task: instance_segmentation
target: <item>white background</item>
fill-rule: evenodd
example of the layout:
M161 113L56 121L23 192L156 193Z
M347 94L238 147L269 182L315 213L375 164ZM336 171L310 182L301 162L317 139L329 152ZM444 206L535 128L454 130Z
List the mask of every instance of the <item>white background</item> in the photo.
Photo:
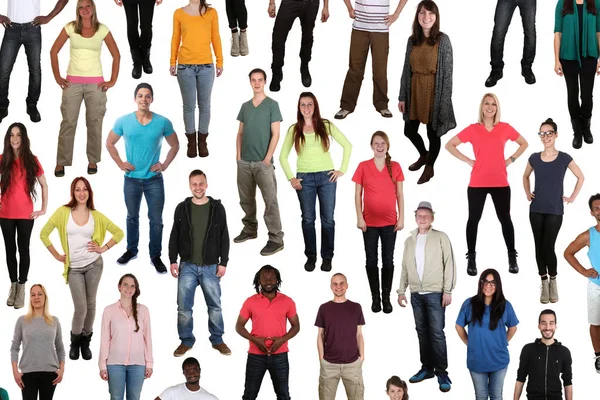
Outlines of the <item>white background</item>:
M373 156L368 142L373 131L385 130L391 138L391 156L403 166L405 177L405 229L397 235L395 289L399 280L403 242L415 225L412 212L420 200L431 200L436 211L435 227L450 235L460 275L447 314L448 371L453 382L452 391L442 396L434 379L408 387L412 399L473 399L473 387L466 365L466 349L453 328L462 301L476 293L477 281L465 273L467 203L466 192L471 169L442 150L435 167L436 175L426 186L415 185L422 172L409 172L407 168L419 155L403 134L403 120L395 107L407 41L418 2L411 0L391 29L388 72L391 119L384 119L372 108L372 77L369 64L356 111L342 121L334 121L354 146L348 173L339 180L337 195L337 238L333 272L345 272L349 282L348 298L362 303L366 321L364 329L366 359L363 370L367 400L383 399L386 379L395 374L406 380L420 368L417 337L411 308L401 309L396 305L392 315L372 314L364 263L363 238L356 225L351 177L358 163ZM575 236L595 223L588 211L587 198L599 190L595 186L598 162L590 144L575 152L570 145L571 135L564 80L554 74L553 43L554 1L538 1L537 28L536 85L526 85L520 73L523 34L517 9L506 39L504 77L493 90L499 96L503 121L511 123L530 143L529 150L507 170L512 190L512 213L521 273L509 276L505 246L490 198L479 227L478 260L479 271L492 266L501 272L507 299L513 304L521 324L510 345L511 361L504 385L506 399L512 396L521 347L539 336L536 317L544 307L539 302L539 282L522 176L529 154L543 149L536 134L541 122L551 116L559 125L558 149L570 152L587 177L577 202L566 206L563 225L557 241L560 302L552 306L558 313L557 337L572 351L575 398L591 399L599 377L594 370L586 313L586 279L574 272L562 258L562 251ZM270 77L272 20L267 16L268 1L248 1L250 56L234 58L229 56L229 32L223 1L212 1L220 16L225 72L214 82L208 159L186 159L180 91L175 78L168 74L173 11L186 2L167 0L155 9L152 57L155 74L132 80L124 11L109 0L98 0L98 18L110 28L122 54L121 75L115 87L109 90L103 130L106 136L117 117L135 110L132 93L137 82L150 82L155 88L153 110L171 119L182 143L178 157L164 174L166 190L162 260L167 263L167 245L175 205L189 195L188 172L197 167L208 173L209 195L222 200L228 213L230 237L236 236L242 228L236 183L235 142L238 124L236 118L240 105L253 95L246 76L252 68L262 67ZM276 161L281 214L285 237L285 250L269 258L258 255L268 236L261 220L258 240L231 245L229 266L222 282L222 304L225 323L225 341L234 353L227 358L209 347L206 310L201 291L197 291L195 321L196 346L186 355L198 357L202 367L201 385L223 400L241 399L248 342L235 334L234 325L243 301L254 293L252 282L255 272L266 262L278 267L283 277L282 291L296 301L301 324L301 333L290 342L290 392L293 399L317 399L319 369L314 321L319 305L333 298L328 286L331 273L305 272L300 213L297 197ZM41 123L32 124L25 112L26 87L28 79L26 57L21 49L11 78L9 115L0 126L2 135L13 121L23 121L29 129L33 150L46 170L50 194L47 214L35 222L31 245L32 261L27 290L34 283L43 283L48 288L51 311L61 319L66 352L73 309L70 293L61 275L63 267L51 257L38 238L40 229L57 207L69 201L69 185L74 177L85 174L85 117L81 112L73 167L66 167L66 177L58 179L52 175L60 120L60 88L55 84L50 67L49 49L65 23L74 18L76 1L72 0L52 22L43 27ZM104 273L99 288L92 361L67 361L65 375L55 394L56 399L108 398L108 384L99 378L97 363L102 308L118 300L117 282L122 273L131 272L139 278L142 293L138 301L148 306L152 317L155 374L143 384L142 399L153 399L167 387L182 382L181 359L171 355L179 343L176 327L176 278L156 274L147 256L148 222L144 203L141 212L140 257L123 268L114 262L125 251L126 239L104 256ZM443 143L476 120L489 68L489 49L496 1L488 0L475 2L440 0L441 28L451 37L454 53L454 106L458 127L443 138ZM312 68L313 90L320 103L323 116L332 119L337 109L347 67L351 22L342 0L331 1L329 22L316 24ZM122 193L123 175L105 150L98 174L91 177L97 208L125 230L126 211ZM297 97L302 90L299 68L300 25L296 22L287 40L287 54L281 91L271 96L278 101L283 115L282 136L295 120ZM9 349L16 319L26 311L0 307L0 383L14 399L21 398L11 373ZM259 399L275 399L270 379L265 377ZM60 69L65 77L69 51L67 43L60 54ZM1 302L9 288L7 272L0 272ZM104 78L109 79L111 60L108 50L103 49ZM342 149L334 143L331 150L337 167L341 163ZM576 180L568 172L564 191L569 196ZM42 14L50 13L55 1L42 1ZM510 156L517 146L509 142L505 153ZM462 145L459 150L471 155L470 145ZM60 247L57 234L52 235L55 246ZM346 398L341 387L337 399ZM258 204L262 214L262 200L258 194ZM579 258L587 266L584 251ZM124 158L123 144L117 146Z

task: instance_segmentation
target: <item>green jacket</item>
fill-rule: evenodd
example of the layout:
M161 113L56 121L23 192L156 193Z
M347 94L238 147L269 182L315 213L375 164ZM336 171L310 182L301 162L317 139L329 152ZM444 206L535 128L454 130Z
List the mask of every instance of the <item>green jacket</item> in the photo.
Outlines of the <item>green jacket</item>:
M576 0L559 0L556 7L555 14L555 25L554 32L561 32L561 37L559 58L567 60L577 60L581 64L581 57L591 57L598 58L598 42L596 33L600 31L600 0L595 0L597 15L588 14L584 1L583 14L583 34L581 38L579 36L579 20ZM573 14L561 15L564 1L572 1L574 4L574 10ZM580 51L581 47L581 42L583 46L582 52Z

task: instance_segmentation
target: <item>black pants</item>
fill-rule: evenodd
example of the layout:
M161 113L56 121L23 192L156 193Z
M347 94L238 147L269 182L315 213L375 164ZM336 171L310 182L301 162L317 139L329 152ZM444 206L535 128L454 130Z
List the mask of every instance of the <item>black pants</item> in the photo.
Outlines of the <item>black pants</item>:
M287 353L280 353L268 356L266 355L248 354L247 361L244 393L242 399L245 400L255 400L258 396L264 375L268 370L270 375L277 400L290 400L289 389L289 365Z
M272 47L273 59L271 67L273 72L280 72L284 64L285 50L285 45L289 31L290 31L296 18L299 18L302 30L301 46L299 55L302 64L308 64L311 59L311 55L313 43L313 31L319 7L319 0L282 0L274 25L272 37Z
M548 274L553 277L557 275L557 257L555 253L555 245L560 228L561 228L563 215L543 214L530 212L529 216L534 238L536 257L539 275L543 276Z
M127 23L127 33L129 45L131 49L148 49L151 47L152 37L152 23L155 4L155 0L123 0L123 6L125 10ZM138 23L139 25L139 32L138 29Z
M421 156L427 153L427 158L426 165L433 166L439 154L441 146L441 140L437 133L437 131L433 129L431 123L427 124L427 135L429 142L429 153L426 149L422 138L418 131L420 124L419 120L412 120L405 122L404 129L404 134L412 143Z
M12 219L0 218L0 226L4 239L7 265L11 282L15 282L26 283L30 265L30 254L29 249L30 243L30 239L34 223L34 219ZM18 246L19 256L20 261L19 266L19 272L17 276L17 260L16 255ZM17 239L15 242L15 235Z
M247 27L247 10L245 4L245 0L225 0L227 19L228 17L229 28L234 29L239 28L244 31Z
M379 241L381 240L382 267L394 269L394 251L396 239L396 232L394 232L394 225L379 227L367 227L367 231L363 233L364 244L366 256L366 264L367 268L377 268L378 264L378 255Z
M493 33L491 43L491 63L492 69L498 70L502 70L504 65L503 58L504 43L507 32L515 10L518 6L521 16L524 35L524 41L523 54L521 62L522 67L531 67L535 57L536 51L536 31L535 27L536 5L536 0L498 0L495 12Z
M22 374L22 379L24 386L22 392L23 400L38 400L38 392L39 394L39 400L52 400L56 386L51 383L58 375L54 372L31 372Z
M589 57L581 59L581 67L577 60L560 60L567 87L569 115L571 119L586 119L591 118L593 106L593 91L597 61L595 58ZM579 100L580 89L581 87L581 104Z
M501 223L503 235L506 245L508 251L515 251L514 244L514 229L510 215L510 199L511 195L510 186L504 187L493 187L489 188L473 187L468 187L468 198L469 218L467 224L466 231L467 243L469 252L475 252L477 237L478 225L482 215L487 194L491 195L498 219Z

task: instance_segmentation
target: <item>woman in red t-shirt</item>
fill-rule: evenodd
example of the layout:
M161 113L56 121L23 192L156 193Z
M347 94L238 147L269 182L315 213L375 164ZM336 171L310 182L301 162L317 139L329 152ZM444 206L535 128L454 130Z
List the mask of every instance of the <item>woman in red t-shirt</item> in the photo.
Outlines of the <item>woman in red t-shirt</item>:
M356 183L355 196L355 204L357 216L357 226L363 233L366 256L366 270L373 301L371 309L374 313L382 310L386 313L391 313L393 309L390 299L394 268L393 258L396 236L396 232L404 227L403 173L399 163L392 161L388 152L389 146L388 136L383 131L377 131L372 135L371 144L374 154L374 158L360 163L352 179ZM382 246L382 265L381 296L380 291L378 261L378 243L381 238Z
M35 219L46 212L48 190L42 167L36 157L31 153L29 140L25 126L20 123L14 123L9 126L4 139L4 149L0 161L0 227L2 231L6 250L6 258L11 284L9 295L6 304L17 309L24 307L25 285L30 265L29 247L31 234ZM40 211L33 211L33 201L37 196L35 185L37 180L42 189L42 207ZM17 274L17 244L20 258L19 268Z
M497 215L502 227L502 231L508 252L509 266L509 273L518 273L517 254L514 245L514 229L510 215L510 197L511 193L507 178L506 167L515 162L518 157L524 152L528 145L527 141L510 125L500 121L500 107L498 99L494 94L488 93L483 96L480 106L478 123L470 125L448 142L445 147L454 156L473 167L468 190L469 218L467 224L466 231L468 250L467 256L468 262L467 273L472 276L477 276L475 254L478 225L482 215L487 194L491 195ZM475 160L469 158L456 149L459 144L468 142L472 143ZM513 155L505 159L504 153L505 145L508 140L514 141L520 146Z

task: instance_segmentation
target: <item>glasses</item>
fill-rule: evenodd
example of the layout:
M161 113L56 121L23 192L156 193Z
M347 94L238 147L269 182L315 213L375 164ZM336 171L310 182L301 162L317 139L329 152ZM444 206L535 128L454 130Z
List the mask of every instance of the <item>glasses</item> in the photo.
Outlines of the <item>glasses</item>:
M480 282L484 287L490 285L488 286L495 287L496 287L496 281L494 280L489 281L487 280L480 280Z
M549 137L554 136L552 135L556 134L556 131L550 130L548 131L542 131L538 132L538 134L540 138Z

